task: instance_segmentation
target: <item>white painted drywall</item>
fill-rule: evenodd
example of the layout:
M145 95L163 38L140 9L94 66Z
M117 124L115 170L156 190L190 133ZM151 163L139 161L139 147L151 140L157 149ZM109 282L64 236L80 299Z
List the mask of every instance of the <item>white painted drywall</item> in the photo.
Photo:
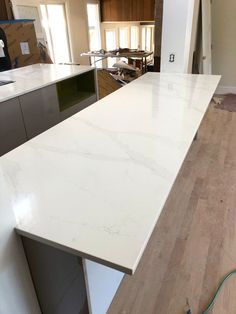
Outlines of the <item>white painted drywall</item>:
M184 54L185 44L186 30L188 11L188 0L175 0L177 1L169 0L164 0L163 13L163 20L162 41L161 64L161 72L184 72ZM175 55L175 60L173 63L169 62L169 57L170 53Z
M91 261L83 258L83 265L85 277L90 313L93 314L103 314L107 312L111 303L113 299L125 274L116 270L97 263Z
M223 93L232 92L236 92L236 64L235 60L236 52L236 0L214 0L212 3L212 42L213 46L212 55L212 62L213 60L212 68L213 74L221 74L222 76L221 85L218 91Z
M193 61L193 55L196 48L197 40L197 35L199 18L200 4L200 0L194 0L189 2L188 11L188 15L186 31L185 52L184 66L185 66L184 72L189 73L191 73L192 69Z
M13 211L6 211L6 208L11 208L11 206L7 203L6 198L1 197L1 195L7 194L6 191L6 185L4 181L8 179L0 174L0 310L0 314L37 314L41 313L38 304L35 294L21 242L18 236L15 234L14 229L16 222ZM24 204L22 204L22 210L24 210Z
M162 42L161 65L161 72L168 72L191 73L192 65L193 52L195 47L196 41L197 27L199 8L199 0L164 0L163 15L163 25ZM169 62L169 58L170 54L175 54L175 62Z

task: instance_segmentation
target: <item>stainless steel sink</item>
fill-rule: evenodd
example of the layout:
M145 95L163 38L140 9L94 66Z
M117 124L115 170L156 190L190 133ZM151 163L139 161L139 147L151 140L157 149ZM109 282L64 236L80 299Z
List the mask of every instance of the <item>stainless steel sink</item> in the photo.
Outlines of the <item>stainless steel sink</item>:
M14 81L12 81L0 80L0 86L6 85L9 84L14 83Z

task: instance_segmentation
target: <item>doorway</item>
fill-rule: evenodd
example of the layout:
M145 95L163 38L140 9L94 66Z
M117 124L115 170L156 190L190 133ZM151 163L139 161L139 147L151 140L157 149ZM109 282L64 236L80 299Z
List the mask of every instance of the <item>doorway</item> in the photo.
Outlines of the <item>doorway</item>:
M40 6L42 17L42 23L46 34L49 52L52 59L54 63L64 63L71 62L71 55L70 51L68 31L65 6L64 4L41 4Z

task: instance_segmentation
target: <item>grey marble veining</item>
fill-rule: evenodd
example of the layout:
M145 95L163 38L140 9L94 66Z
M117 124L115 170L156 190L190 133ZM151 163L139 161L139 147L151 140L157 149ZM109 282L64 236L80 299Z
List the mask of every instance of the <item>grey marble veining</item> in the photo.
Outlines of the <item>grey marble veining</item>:
M5 193L0 195L1 200L8 200L5 210L14 213L18 232L39 240L130 274L134 272L140 259L197 130L206 111L220 78L216 76L148 73L142 77L75 115L11 152L0 158L0 177L5 186Z

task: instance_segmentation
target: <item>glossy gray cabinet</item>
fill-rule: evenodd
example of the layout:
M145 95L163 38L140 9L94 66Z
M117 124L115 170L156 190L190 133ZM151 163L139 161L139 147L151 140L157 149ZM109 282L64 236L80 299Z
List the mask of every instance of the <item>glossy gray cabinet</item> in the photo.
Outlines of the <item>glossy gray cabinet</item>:
M0 103L0 156L6 153L22 144L27 141L27 138L25 129L22 116L20 105L18 98L13 98L13 99Z
M27 135L28 139L30 139L52 127L60 122L60 117L56 85L49 85L51 86L44 87L40 89L26 94L19 97L20 102L21 106Z
M59 82L56 84L57 88L57 92L59 105L60 115L61 121L68 118L73 115L89 106L94 103L97 99L96 78L96 74L94 70L89 71Z
M0 156L6 153L20 145L45 131L87 107L97 101L96 74L94 70L92 70L76 76L68 78L51 85L43 87L34 91L25 94L5 102L0 102Z
M23 245L27 259L40 307L43 314L89 314L86 287L82 262L81 258L53 247L25 237L22 237Z

